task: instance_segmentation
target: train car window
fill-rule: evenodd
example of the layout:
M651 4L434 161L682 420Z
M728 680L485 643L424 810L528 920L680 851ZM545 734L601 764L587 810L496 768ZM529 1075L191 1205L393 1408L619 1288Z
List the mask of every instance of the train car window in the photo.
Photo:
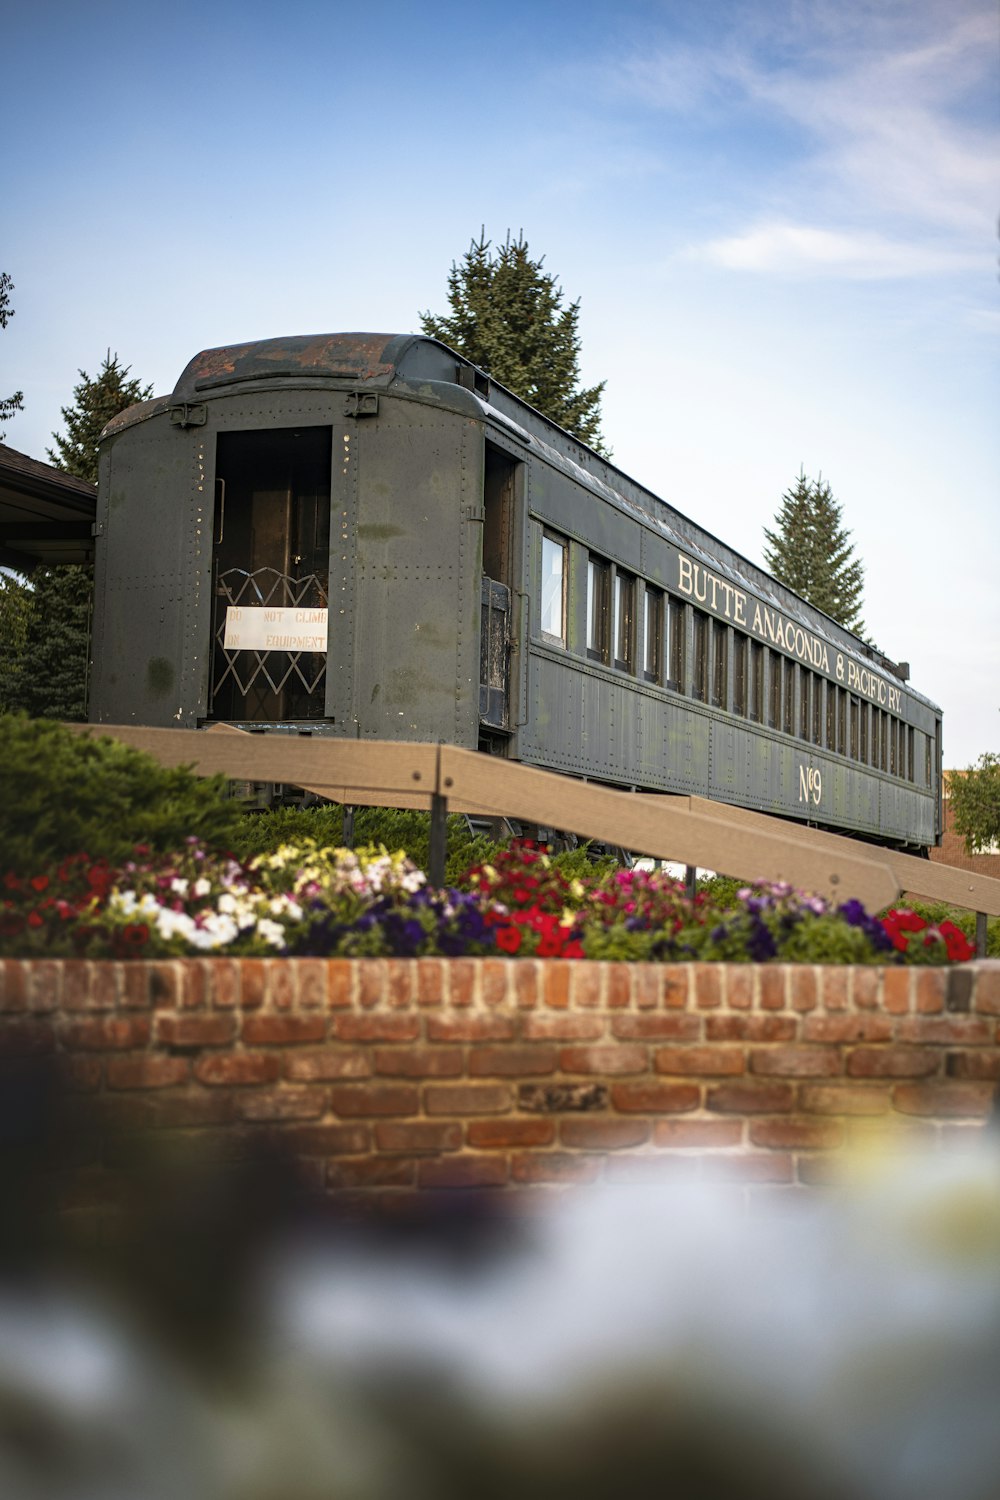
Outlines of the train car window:
M566 561L567 547L564 541L545 532L542 539L542 563L540 631L546 637L565 646L566 636Z
M784 713L783 724L784 732L790 735L794 733L794 701L797 664L789 660L784 660L784 700L783 707Z
M615 666L626 671L634 671L635 653L635 607L636 581L634 577L616 569L613 584L613 625Z
M833 684L826 683L826 737L825 742L827 749L836 750L836 690Z
M837 704L837 740L836 749L839 754L845 755L847 751L847 699L848 695L845 689L838 686L836 690Z
M686 640L685 617L685 606L671 597L668 601L668 637L669 685L680 692L686 691L685 674Z
M929 735L925 738L925 785L929 788L932 784L932 741Z
M811 674L812 680L812 697L813 705L812 738L815 745L820 747L823 743L823 710L824 680L816 674Z
M662 683L662 673L663 651L662 645L664 616L664 597L661 591L647 586L644 591L643 600L643 672L646 680L656 683Z
M750 643L750 718L757 722L762 722L764 709L763 705L764 691L764 647L755 641Z
M748 679L748 637L737 630L734 634L733 649L733 712L743 717L747 716Z
M780 728L781 722L781 706L782 696L781 659L778 653L767 650L768 659L769 692L768 697L768 723L770 727Z
M708 655L709 617L700 611L693 610L694 650L692 696L703 701L708 700Z
M858 758L863 764L868 764L868 735L869 707L868 703L859 700L858 715Z
M880 726L880 763L882 771L887 771L889 767L889 715L885 710L879 710Z
M515 479L518 461L486 442L485 450L484 481L483 572L488 578L509 586L511 579L511 561Z
M850 712L850 755L853 760L857 761L859 757L860 701L856 696L851 695L849 700Z
M712 663L712 700L715 705L724 708L728 707L728 629L723 623L713 620L711 629L713 662Z
M907 742L907 773L908 779L915 784L916 779L915 762L915 729L911 726L906 726Z
M803 667L799 673L800 695L799 737L807 742L810 736L811 716L810 696L812 684L812 675L808 669Z
M590 658L605 663L610 659L610 565L603 560L591 555L588 559L587 584L587 653Z

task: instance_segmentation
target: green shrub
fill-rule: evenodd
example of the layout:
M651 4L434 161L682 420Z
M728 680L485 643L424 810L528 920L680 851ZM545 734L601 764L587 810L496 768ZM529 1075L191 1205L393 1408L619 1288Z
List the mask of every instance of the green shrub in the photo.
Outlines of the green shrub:
M199 778L186 768L163 768L147 755L110 740L76 734L57 723L14 715L0 716L0 748L4 793L0 803L0 866L27 876L80 851L116 864L128 858L139 843L158 853L181 848L188 837L197 834L205 845L226 851L233 845L240 818L238 808L226 795L227 783L222 777Z

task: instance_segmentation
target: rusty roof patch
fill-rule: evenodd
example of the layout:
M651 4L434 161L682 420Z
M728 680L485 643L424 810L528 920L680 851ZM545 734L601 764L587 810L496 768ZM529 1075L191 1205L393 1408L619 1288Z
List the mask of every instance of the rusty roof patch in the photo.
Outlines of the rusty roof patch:
M396 365L389 346L399 341L396 335L370 333L348 333L285 337L205 350L198 354L183 371L173 393L175 399L189 399L198 391L210 386L284 376L306 375L348 378L364 382L391 377Z

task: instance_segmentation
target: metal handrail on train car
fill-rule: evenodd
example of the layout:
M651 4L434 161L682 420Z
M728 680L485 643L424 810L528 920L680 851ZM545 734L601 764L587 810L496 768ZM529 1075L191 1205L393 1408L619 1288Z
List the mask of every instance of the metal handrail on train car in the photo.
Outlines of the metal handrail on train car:
M446 818L449 811L521 819L564 829L657 858L769 880L783 880L838 901L852 895L874 911L891 904L903 891L977 911L977 947L985 954L985 916L1000 916L1000 880L991 878L701 798L622 791L445 744L254 735L220 724L207 731L72 723L73 732L109 737L146 752L164 766L188 765L200 775L220 773L235 779L292 784L342 804L424 809L431 814L430 877L433 884L444 884Z

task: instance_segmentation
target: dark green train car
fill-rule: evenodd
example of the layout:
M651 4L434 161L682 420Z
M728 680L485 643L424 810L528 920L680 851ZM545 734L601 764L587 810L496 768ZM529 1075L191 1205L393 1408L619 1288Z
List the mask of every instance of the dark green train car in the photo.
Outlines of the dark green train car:
M449 742L618 786L698 794L903 846L925 848L940 839L940 710L909 687L896 666L436 341L416 336L346 334L263 341L202 352L185 369L172 395L133 407L109 424L101 441L91 719L193 727L220 721L263 731Z

